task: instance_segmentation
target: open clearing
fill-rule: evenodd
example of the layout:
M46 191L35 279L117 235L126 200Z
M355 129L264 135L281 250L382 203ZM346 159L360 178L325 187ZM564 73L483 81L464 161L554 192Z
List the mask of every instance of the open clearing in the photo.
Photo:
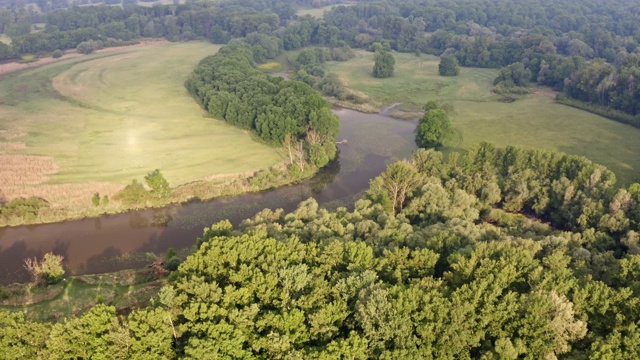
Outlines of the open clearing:
M301 17L307 15L320 19L323 18L324 12L330 10L334 7L342 5L344 6L348 6L350 4L333 4L335 5L324 6L326 7L314 8L307 8L299 9L296 13L296 15Z
M463 141L455 146L465 148L482 141L491 142L499 146L518 145L528 148L546 148L584 156L611 169L617 176L620 184L627 184L639 180L640 162L640 130L581 110L555 103L552 91L542 88L538 89L532 94L512 103L497 102L498 96L491 93L492 81L497 75L497 69L462 68L458 77L441 77L438 73L438 58L433 56L395 53L396 65L394 75L387 79L377 79L372 76L373 54L365 51L356 51L357 57L347 62L328 62L328 70L339 75L349 88L366 93L373 101L384 104L402 102L401 108L408 110L416 110L429 100L440 100L454 105L456 113L451 116L453 125L462 133Z
M77 57L2 77L0 83L0 188L8 198L23 196L41 196L54 205L71 206L74 199L89 203L93 192L110 195L135 178L141 180L145 175L158 167L173 186L204 178L257 171L277 163L282 159L275 149L254 141L249 132L231 126L220 120L209 118L188 94L184 86L184 80L201 59L216 52L219 46L201 42L191 42L134 47L120 51Z

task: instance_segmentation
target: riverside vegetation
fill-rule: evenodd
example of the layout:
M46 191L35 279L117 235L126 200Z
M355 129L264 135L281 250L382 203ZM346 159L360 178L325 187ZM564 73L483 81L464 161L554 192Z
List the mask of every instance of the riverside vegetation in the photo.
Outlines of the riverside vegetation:
M367 194L351 211L341 207L333 212L318 208L314 200L303 201L294 212L263 210L234 229L227 220L206 228L194 251L171 275L150 305L119 316L111 302L95 306L81 315L55 323L28 320L22 312L1 311L0 348L4 354L22 354L30 358L90 357L108 353L111 358L202 358L208 356L256 358L454 358L603 358L630 359L640 352L640 293L638 267L640 256L640 183L617 189L613 172L586 159L549 151L500 148L484 143L460 154L446 156L433 150L418 149L411 160L394 163L372 182Z
M6 28L16 36L0 51L10 57L91 41L136 39L152 34L174 40L198 37L230 44L201 62L187 82L187 88L205 110L247 130L266 143L284 145L285 174L297 174L331 160L335 120L327 112L327 103L310 89L357 103L370 98L402 96L414 112L428 104L415 137L422 146L441 146L452 130L442 105L428 102L448 94L457 96L450 124L461 131L467 151L445 153L420 148L411 159L394 163L371 182L368 192L349 209L321 210L313 199L302 202L295 211L263 210L235 228L226 220L205 229L192 254L160 285L150 287L131 279L52 320L39 318L52 300L67 307L76 280L51 293L43 285L34 291L47 294L39 312L36 304L0 308L0 353L30 358L146 358L369 359L471 359L634 359L640 351L640 185L634 181L637 139L635 129L594 116L576 125L568 114L585 113L554 103L553 96L528 95L531 82L551 86L569 98L571 104L610 116L621 113L637 118L637 5L631 1L473 1L395 1L332 7L321 18L295 18L295 4L278 0L152 7L83 7L52 13L42 33L32 34L21 26L31 20L13 15ZM150 203L178 195L160 171L145 170L147 188L135 180L124 191L142 195ZM290 82L259 73L257 64L276 60L286 50L301 53L293 77L308 83ZM605 147L589 152L590 159L555 151L491 146L487 133L499 134L500 140L578 152L596 148L588 137L598 138ZM371 77L375 55L355 47L393 56L395 66L391 76L377 81ZM427 59L438 81L411 82L407 59ZM440 77L436 55L453 56L462 67L458 76ZM151 302L117 303L121 295L134 293L138 286L154 296ZM351 79L324 70L354 65L353 56L372 60L359 71L347 71ZM624 181L617 186L615 173L591 161L603 155ZM516 116L509 112L523 103L536 118ZM105 197L92 191L85 201L101 207ZM464 84L466 75L477 78L469 87L441 86L441 82ZM514 103L495 103L497 97L509 97ZM421 94L421 86L430 86L435 94ZM443 127L443 136L429 137ZM529 138L513 128L527 129ZM328 49L302 49L311 45Z
M476 1L471 10L463 0L414 2L392 1L385 4L361 3L331 7L336 1L257 1L248 3L230 0L219 3L138 6L133 2L121 2L122 6L93 6L65 8L65 3L42 4L36 12L20 11L21 4L7 4L0 17L0 27L5 39L0 45L0 59L34 59L75 49L80 52L135 42L143 38L162 37L170 41L204 39L217 43L238 42L249 45L255 62L262 63L275 59L285 51L298 51L310 45L328 47L333 59L344 61L358 48L391 54L399 64L391 77L384 82L382 90L395 90L391 96L409 100L405 110L418 111L430 98L416 99L412 78L403 82L398 92L392 81L408 77L410 73L402 72L402 56L428 54L456 60L462 67L459 82L471 73L480 78L499 75L492 68L505 68L500 74L511 74L499 81L494 91L504 94L503 98L512 101L531 91L520 84L535 83L551 87L563 93L557 101L632 124L636 122L639 91L636 85L638 41L633 36L638 26L633 17L636 12L633 2L622 0L607 3L540 0L526 3ZM535 96L549 91L534 91L534 95L512 104L478 101L476 96L457 97L452 121L463 136L460 147L467 147L485 139L502 145L523 144L533 147L546 147L586 156L613 169L626 184L636 180L636 170L633 134L572 109L554 106L553 97ZM46 195L1 188L7 201L17 199L11 208L23 207L24 197L35 196L30 201L48 204L33 215L31 209L18 216L11 210L12 220L2 219L5 224L44 222L126 210L127 206L113 201L95 208L90 201L96 192L111 199L133 177L139 178L156 168L161 169L174 186L205 178L231 174L221 171L179 180L170 173L177 170L157 163L128 167L115 183L102 180L100 171L94 171L95 164L77 161L75 169L63 169L73 161L75 147L47 149L46 154L64 151L66 155L57 159L19 158L19 162L31 164L30 180L52 190ZM342 91L339 85L346 80L338 74L317 71L306 77L298 70L295 78L306 82L329 96L336 96L338 103L356 103L355 107L372 110L380 108L366 103L367 97L383 99L374 92L356 90L357 81L371 78L373 63L366 69L367 75L346 84L355 91ZM254 153L272 155L271 159L222 180L229 188L209 194L234 194L247 188L242 183L259 169L267 169L280 159L293 157L272 150ZM2 126L2 147L5 153L31 156L45 153L19 140L25 129ZM328 7L322 17L296 16L297 7ZM26 136L34 135L35 144L43 145L49 137L58 135L27 128ZM101 178L84 187L74 176L85 171ZM83 137L88 144L98 140L110 141L101 128ZM428 82L440 98L452 88L442 90L444 80ZM50 88L43 79L26 91L33 95ZM501 98L483 90L480 97L485 101ZM65 98L87 105L86 99L74 99L77 94ZM205 167L190 167L193 173L204 171ZM83 79L77 72L70 80ZM519 133L513 129L527 129L527 134ZM126 136L133 144L138 136ZM63 131L71 122L55 129ZM590 141L595 141L597 146L585 146ZM55 200L51 194L64 194ZM473 86L465 91L477 93ZM582 134L574 138L574 130ZM79 151L92 156L97 153ZM568 134L556 129L571 130Z

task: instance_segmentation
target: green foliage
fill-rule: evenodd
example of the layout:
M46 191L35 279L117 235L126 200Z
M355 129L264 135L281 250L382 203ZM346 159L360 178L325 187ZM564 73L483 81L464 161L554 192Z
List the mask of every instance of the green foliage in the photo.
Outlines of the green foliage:
M109 204L109 199L107 195L104 195L102 199L101 204L103 207L107 207Z
M169 271L174 271L178 269L178 267L182 261L179 257L175 256L174 256L167 259L164 264L164 268Z
M48 205L44 199L36 197L32 197L30 198L17 198L10 201L0 208L0 213L2 217L6 219L15 218L23 218L27 220L36 218L40 210Z
M51 326L49 323L39 323L26 320L23 312L9 312L5 310L0 310L0 352L3 358L8 360L31 359L35 359L39 357L42 348L48 336Z
M99 193L96 192L93 196L91 200L94 207L98 207L100 204L100 197Z
M394 57L390 52L386 51L376 51L374 58L375 61L374 64L372 75L377 78L386 78L391 77L394 71L395 61Z
M29 63L34 62L38 60L37 56L30 54L24 54L26 55L22 55L20 61L22 63Z
M162 174L159 169L155 169L153 172L149 173L145 176L145 181L151 190L151 193L157 197L161 198L165 198L171 193L171 189L169 184Z
M439 66L438 65L439 74L442 76L455 76L459 75L460 69L457 58L453 56L441 56Z
M332 212L321 208L313 198L303 202L292 212L265 209L234 229L229 221L222 221L205 230L195 251L181 264L171 249L165 255L173 270L171 281L160 290L156 306L138 310L119 318L114 309L100 304L83 316L70 318L33 338L13 330L28 325L20 316L1 321L0 344L30 351L40 350L49 358L71 357L90 358L108 353L115 358L182 357L307 358L330 359L342 356L357 358L537 358L600 356L620 357L637 352L638 326L640 243L639 231L640 185L635 184L628 189L614 189L614 176L604 168L579 157L546 151L495 147L484 142L463 153L446 156L432 149L418 149L411 160L394 163L372 182L366 200L358 200L351 211L341 207ZM439 110L438 104L428 103L427 111ZM539 222L546 218L553 226Z
M506 67L501 70L498 76L494 81L494 85L501 85L505 87L524 87L528 86L531 80L532 76L531 71L524 66L524 64L517 62Z
M639 128L640 128L640 115L635 115L635 116L607 107L597 105L578 100L572 99L560 94L556 95L556 102L583 110L626 124Z
M124 189L118 192L114 197L117 200L121 201L125 204L130 205L142 205L150 198L150 194L144 187L141 183L134 179L131 183L127 185Z
M52 57L56 59L61 57L63 56L63 52L59 49L57 49L52 52Z
M286 138L290 138L287 151L292 159L295 151L300 170L304 171L304 164L309 156L317 166L325 164L335 156L335 140L339 127L338 119L331 111L328 103L308 85L297 81L285 81L265 74L255 68L250 48L241 44L233 44L222 48L216 55L203 59L186 82L186 87L192 94L213 116L222 117L231 124L254 131L262 140L274 145L282 144ZM325 60L326 50L320 49L307 49L300 54L299 59L301 63L312 65ZM293 150L292 145L303 144ZM327 89L335 86L327 84Z
M435 102L429 102L425 107L425 113L419 120L416 130L416 135L415 139L417 146L425 148L441 148L448 142L454 139L455 135L455 131L446 112Z
M89 54L97 50L99 50L103 48L103 43L100 41L88 40L90 41L85 41L78 44L76 48L77 51L82 54Z
M48 285L55 284L61 281L65 273L62 263L63 259L62 255L55 255L51 253L46 253L41 261L39 261L35 258L29 258L25 260L25 267L32 277L34 283L43 283Z
M81 317L69 319L62 323L55 324L52 328L49 337L46 342L46 353L48 358L92 358L98 356L107 356L117 358L127 351L126 341L129 334L120 334L118 330L120 326L115 315L115 308L111 306L97 305L86 314Z

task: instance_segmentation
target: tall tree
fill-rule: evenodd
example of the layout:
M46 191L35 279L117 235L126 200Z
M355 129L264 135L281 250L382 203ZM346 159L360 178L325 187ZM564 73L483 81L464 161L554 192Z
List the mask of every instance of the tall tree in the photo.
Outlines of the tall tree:
M440 60L439 67L439 74L442 76L455 76L459 75L460 69L458 62L456 57L449 55L445 56L442 56Z
M393 56L390 52L381 50L383 51L377 51L374 56L375 63L373 69L373 76L377 78L386 78L391 77L394 71L395 61Z
M425 112L419 121L416 130L416 135L415 139L417 146L425 148L440 148L445 145L445 143L454 139L455 135L455 131L446 112L436 103L430 102L425 107Z

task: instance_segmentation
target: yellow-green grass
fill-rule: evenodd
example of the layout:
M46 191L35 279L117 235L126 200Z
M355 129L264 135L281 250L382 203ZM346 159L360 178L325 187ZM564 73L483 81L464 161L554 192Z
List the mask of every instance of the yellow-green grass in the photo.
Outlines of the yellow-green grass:
M0 81L0 158L21 157L19 163L30 164L31 168L15 171L16 179L0 176L0 189L6 189L6 181L23 181L25 195L39 195L47 199L57 196L49 193L63 186L88 186L87 191L68 190L71 196L86 196L91 187L101 185L102 194L107 194L135 178L139 179L158 167L173 186L208 177L251 172L277 164L282 159L275 149L255 141L250 133L208 117L189 95L184 86L185 79L202 58L216 52L219 46L201 42L192 42L135 47L125 51L82 56L4 77ZM5 196L20 195L4 190Z
M296 14L301 17L307 15L320 19L323 18L324 12L327 11L331 10L333 7L341 5L345 5L346 6L348 4L334 4L336 5L331 5L323 7L317 8L307 8L299 9Z
M145 6L150 7L156 4L169 5L175 4L173 0L157 0L159 1L150 2L146 2L138 1L138 5L141 6ZM180 0L179 3L182 4L186 2L186 0Z
M462 68L461 75L456 77L441 77L438 73L438 57L423 55L417 58L414 54L398 53L393 53L396 62L395 71L392 77L385 79L377 79L372 76L374 57L372 52L356 51L356 57L346 62L328 62L327 67L329 72L333 72L339 75L349 88L360 91L370 96L374 102L385 104L401 101L404 108L419 110L427 100L441 99L449 101L455 100L487 101L495 98L491 92L491 85L498 72L493 69L482 69Z
M500 146L517 145L529 148L541 148L557 150L572 154L584 156L611 169L617 176L621 185L640 180L640 130L581 110L555 103L553 91L542 88L534 88L534 93L512 103L504 103L497 101L499 97L491 93L492 82L498 72L492 69L462 68L459 77L441 77L438 73L438 59L432 56L394 53L396 64L394 75L387 79L377 79L371 76L373 64L373 54L358 50L356 58L346 62L332 62L328 64L329 71L337 73L351 88L368 94L373 100L382 104L402 102L405 109L417 109L429 100L439 100L454 104L455 112L451 117L453 125L462 133L462 142L455 147L465 148L482 141L488 141Z

